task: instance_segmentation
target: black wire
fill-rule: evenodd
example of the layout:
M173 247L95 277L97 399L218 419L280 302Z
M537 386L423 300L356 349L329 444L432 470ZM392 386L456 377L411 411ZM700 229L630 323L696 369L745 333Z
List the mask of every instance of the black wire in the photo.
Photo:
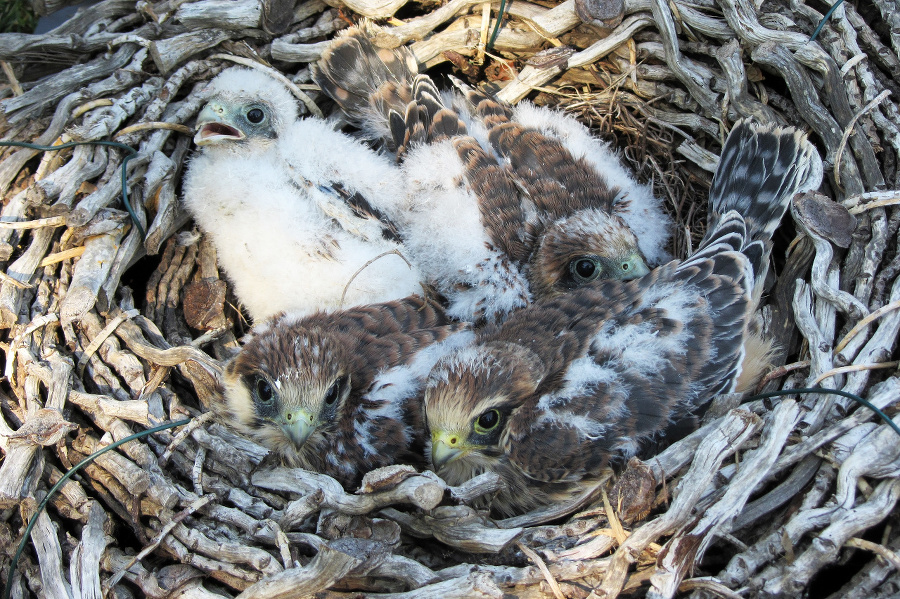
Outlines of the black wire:
M814 41L821 31L828 20L836 9L842 4L843 0L837 0L825 14L812 34L809 41L810 42Z
M829 395L837 395L851 399L859 403L868 408L878 416L900 436L900 428L893 420L877 407L861 397L851 393L840 390L816 387L814 388L808 388L792 389L768 392L752 396L746 399L746 401L782 396L806 393Z
M117 142L109 141L71 142L53 146L49 146L34 144L23 142L8 142L0 141L0 146L21 147L42 151L55 151L83 145L95 145L112 147L124 150L128 152L123 159L121 167L122 175L122 201L134 224L140 233L142 239L146 238L146 233L130 203L127 191L127 165L129 161L137 155L137 150L128 145Z
M498 36L501 24L504 17L507 6L507 0L501 0L500 3L499 11L496 23L490 39L486 47L486 51L491 52Z
M30 537L31 532L40 514L44 511L50 500L69 478L82 468L90 464L98 457L130 441L144 437L157 432L190 423L190 418L157 426L124 438L105 447L90 455L67 471L54 486L50 488L47 494L39 505L35 513L30 520L24 532L23 537L10 564L9 572L2 599L10 599L13 581L18 562Z

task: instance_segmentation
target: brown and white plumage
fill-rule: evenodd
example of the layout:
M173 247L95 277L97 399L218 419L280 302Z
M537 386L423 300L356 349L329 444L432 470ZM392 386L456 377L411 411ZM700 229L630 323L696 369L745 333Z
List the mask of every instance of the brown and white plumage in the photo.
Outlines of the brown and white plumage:
M329 474L349 489L369 470L396 463L422 463L421 387L430 368L442 354L469 337L464 325L449 323L441 310L417 295L401 300L326 314L318 313L304 317L282 313L254 329L252 338L226 367L223 412L230 425L279 454L285 463Z
M635 183L612 152L572 118L552 110L530 106L512 108L458 82L461 92L441 94L428 77L416 74L415 60L406 48L377 49L363 31L353 30L333 43L318 63L315 79L369 138L380 139L387 148L398 153L408 185L404 212L397 217L400 233L415 262L449 300L451 313L465 319L501 320L505 315L535 299L568 290L599 278L631 279L648 272L644 253L656 264L666 256L663 247L669 235L669 221L648 189Z
M821 161L812 146L795 131L738 123L723 149L722 166L713 195L713 223L698 252L683 262L671 262L634 281L600 281L536 303L510 316L501 326L480 332L473 344L449 354L435 365L426 384L425 405L434 468L452 485L490 469L501 475L509 488L494 499L493 507L502 514L518 513L575 496L594 483L614 461L635 454L645 442L690 417L693 411L717 394L734 391L744 367L755 307L754 289L764 271L765 247L795 192L817 186L821 180Z

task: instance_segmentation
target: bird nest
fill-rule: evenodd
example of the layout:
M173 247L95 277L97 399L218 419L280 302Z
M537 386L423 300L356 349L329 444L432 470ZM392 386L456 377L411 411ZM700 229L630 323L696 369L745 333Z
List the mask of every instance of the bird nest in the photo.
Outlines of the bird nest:
M13 597L234 597L344 597L488 597L745 596L882 597L898 592L900 440L872 411L836 394L749 400L734 396L717 397L698 431L657 453L629 463L612 488L597 488L572 504L501 521L468 506L500 485L489 473L453 489L433 474L397 466L370 473L356 494L320 474L271 465L265 451L210 417L220 368L247 329L209 244L178 205L179 187L203 84L233 61L270 64L308 95L307 111L319 111L309 69L335 33L363 15L383 23L380 45L408 45L424 68L490 84L502 99L560 105L615 143L642 180L651 182L677 223L671 253L684 258L703 234L706 194L726 130L740 116L792 124L810 132L826 163L825 198L800 201L775 237L775 279L762 312L764 327L782 349L779 365L764 378L760 391L818 386L858 394L892 416L900 403L894 351L900 323L900 256L897 251L900 137L900 6L893 0L837 8L814 42L809 39L828 5L730 0L525 1L506 3L502 27L488 51L500 5L471 0L411 3L370 0L101 1L46 35L0 34L0 59L9 83L0 87L0 131L5 142L53 143L113 140L138 150L86 144L50 153L21 147L1 147L0 322L6 375L0 393L0 581L11 579ZM189 423L131 441L98 457L65 482L40 513L36 506L73 466L105 445L161 423L184 419ZM146 237L122 209L123 169L126 190ZM11 571L10 562L32 518L31 541Z

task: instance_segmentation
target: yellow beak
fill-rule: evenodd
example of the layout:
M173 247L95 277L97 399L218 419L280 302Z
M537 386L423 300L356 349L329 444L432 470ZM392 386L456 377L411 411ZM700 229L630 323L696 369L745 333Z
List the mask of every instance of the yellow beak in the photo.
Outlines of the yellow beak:
M297 408L283 413L283 419L281 425L283 430L297 447L301 447L315 429L314 418L304 410Z
M464 454L465 444L465 438L461 435L457 433L435 432L432 436L432 463L434 468L438 469L447 463L459 457Z

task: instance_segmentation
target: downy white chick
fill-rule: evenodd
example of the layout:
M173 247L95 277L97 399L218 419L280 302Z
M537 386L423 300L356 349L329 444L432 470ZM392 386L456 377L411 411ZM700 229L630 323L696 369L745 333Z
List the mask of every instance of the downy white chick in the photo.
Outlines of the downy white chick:
M401 298L421 291L419 270L407 264L393 226L376 208L401 194L400 171L389 161L319 118L299 119L296 101L283 85L260 71L232 67L219 75L208 84L208 102L198 116L195 142L200 149L190 162L184 182L184 203L198 224L214 241L220 262L240 299L256 322L283 311L303 314Z

